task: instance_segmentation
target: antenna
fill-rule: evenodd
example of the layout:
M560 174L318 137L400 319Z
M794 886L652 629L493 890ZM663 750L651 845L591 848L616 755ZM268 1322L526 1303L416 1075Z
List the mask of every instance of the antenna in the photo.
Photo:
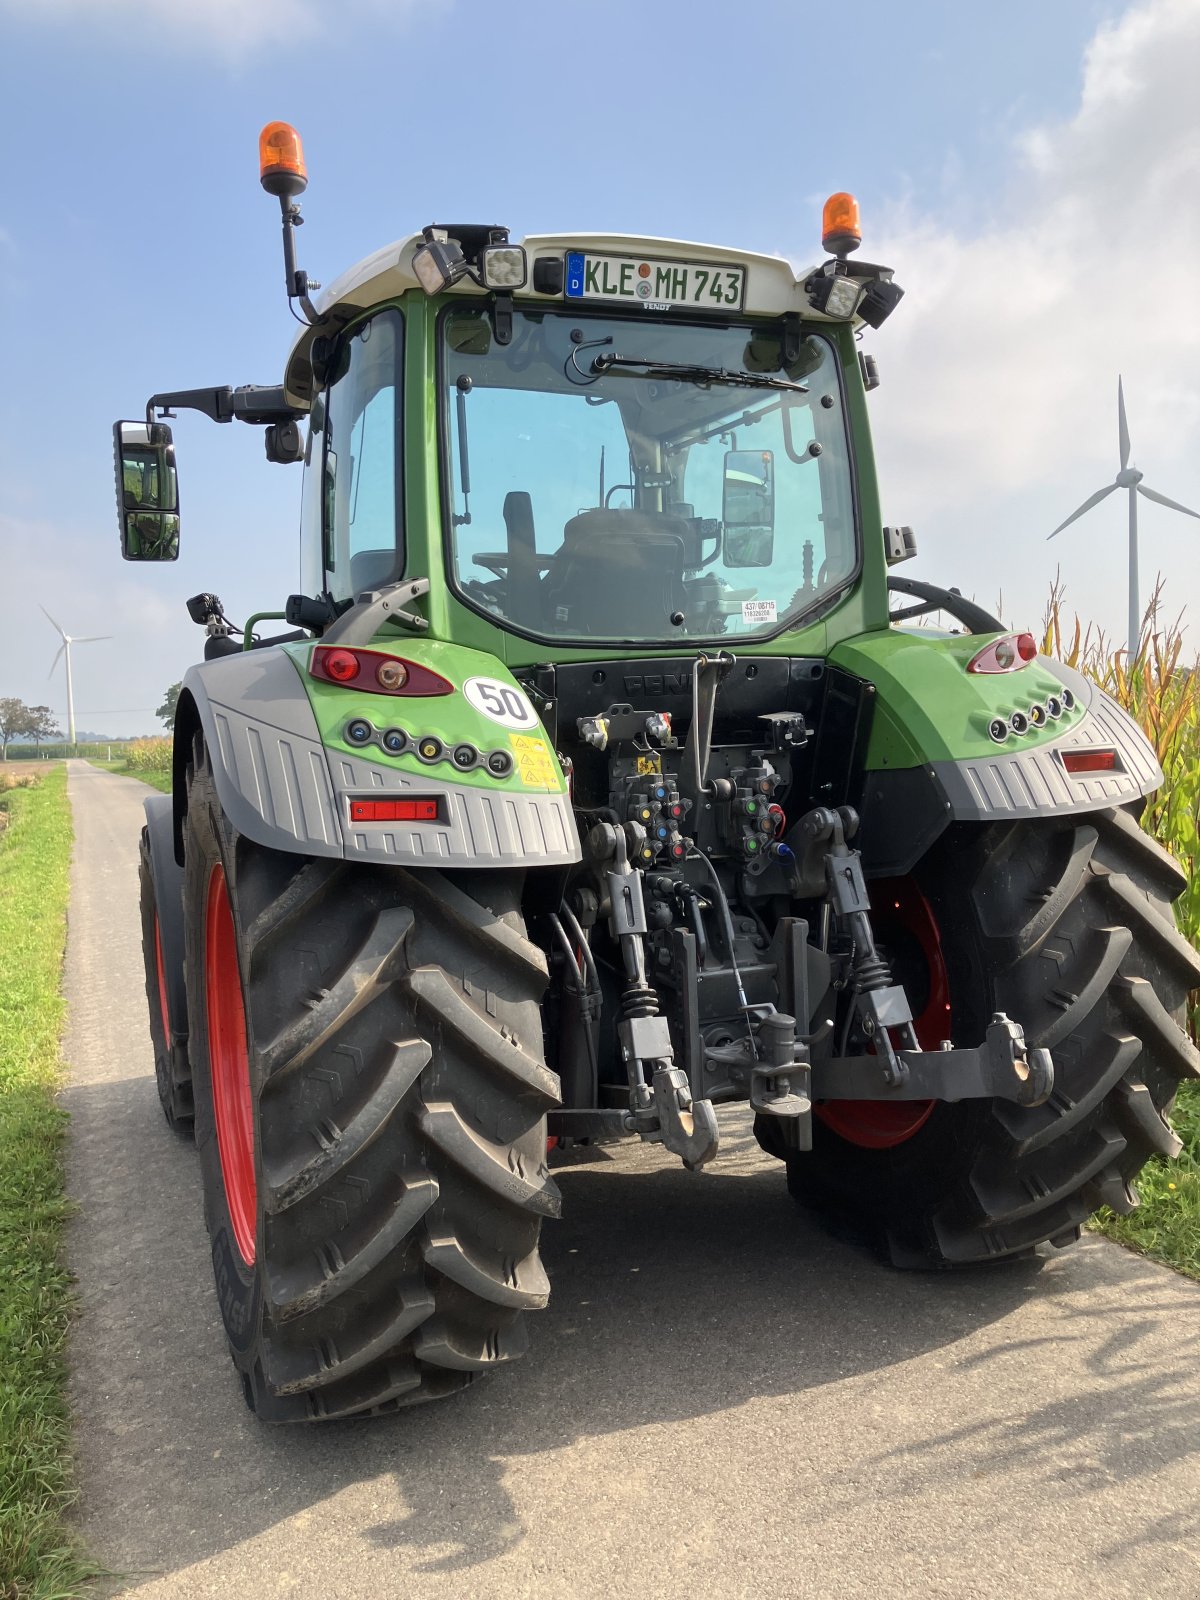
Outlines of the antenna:
M74 637L67 634L60 625L45 608L39 605L44 614L58 633L62 641L54 658L48 677L52 677L60 659L65 656L67 707L68 735L69 743L74 747L76 739L71 651L72 645L111 639L113 636L88 636Z
M1126 489L1129 497L1128 612L1128 648L1130 661L1134 657L1140 640L1141 618L1139 596L1137 495L1200 520L1200 514L1144 485L1142 472L1129 465L1130 441L1123 392L1123 381L1118 377L1118 420L1120 468L1114 482L1095 492L1062 522L1047 538L1051 539L1120 487Z

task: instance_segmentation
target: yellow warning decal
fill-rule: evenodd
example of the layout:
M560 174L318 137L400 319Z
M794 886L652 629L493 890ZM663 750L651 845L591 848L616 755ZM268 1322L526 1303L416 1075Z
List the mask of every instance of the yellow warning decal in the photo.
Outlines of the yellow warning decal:
M637 775L661 775L662 769L661 756L656 754L637 757Z
M521 782L527 785L555 789L561 788L561 772L552 753L541 739L535 737L512 734L512 746Z

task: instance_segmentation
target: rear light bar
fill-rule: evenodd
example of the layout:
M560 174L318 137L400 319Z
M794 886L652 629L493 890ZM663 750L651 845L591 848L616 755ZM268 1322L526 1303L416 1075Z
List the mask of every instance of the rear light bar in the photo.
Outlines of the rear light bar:
M967 665L967 672L979 674L997 674L1015 671L1029 664L1039 653L1033 634L1025 632L1018 634L1009 634L998 639L978 652Z
M308 670L315 679L362 691L385 695L431 697L454 693L453 684L424 666L378 651L340 646L317 645L313 648Z
M1072 776L1085 776L1100 773L1109 773L1122 771L1115 748L1099 749L1092 749L1061 752L1063 763L1068 774Z
M437 797L419 798L410 797L401 799L350 799L350 822L382 822L395 821L440 822L440 805Z

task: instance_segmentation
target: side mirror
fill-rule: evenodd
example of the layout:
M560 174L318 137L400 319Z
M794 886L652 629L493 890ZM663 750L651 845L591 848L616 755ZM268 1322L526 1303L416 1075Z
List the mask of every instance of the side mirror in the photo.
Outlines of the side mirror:
M772 452L732 450L725 453L723 486L724 562L727 567L766 567L772 563L774 536L774 477Z
M113 428L116 490L123 559L142 561L165 561L178 559L180 529L177 475L171 429L165 425L118 421Z

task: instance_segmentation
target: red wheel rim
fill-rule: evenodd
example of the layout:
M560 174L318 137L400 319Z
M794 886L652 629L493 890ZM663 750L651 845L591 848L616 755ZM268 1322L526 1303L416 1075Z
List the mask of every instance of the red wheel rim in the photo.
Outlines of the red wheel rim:
M926 971L925 1003L913 1022L922 1049L935 1049L950 1034L951 1018L950 987L939 930L931 907L912 878L876 881L871 885L872 921L879 942L888 949L902 942L910 953L918 953ZM830 1101L814 1105L814 1114L841 1138L860 1147L878 1150L893 1148L911 1139L929 1119L937 1101Z
M171 1047L171 1037L164 964L159 921L156 910L154 916L154 935L158 996L164 1037L167 1049Z
M206 1005L212 1095L221 1169L231 1223L238 1250L247 1266L254 1264L256 1235L256 1184L254 1158L254 1131L244 1007L237 957L235 932L223 868L217 865L210 876L207 901L205 959Z

